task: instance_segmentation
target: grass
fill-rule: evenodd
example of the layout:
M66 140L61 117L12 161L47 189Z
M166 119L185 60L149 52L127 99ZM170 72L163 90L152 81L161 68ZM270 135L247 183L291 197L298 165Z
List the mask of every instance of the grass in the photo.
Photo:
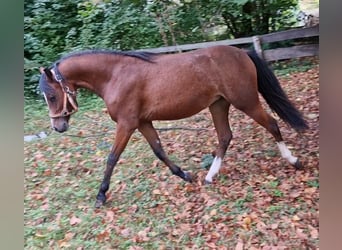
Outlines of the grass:
M277 76L288 76L293 73L304 72L312 68L312 66L315 62L318 59L315 57L306 57L302 58L294 59L279 61L273 62L271 66Z

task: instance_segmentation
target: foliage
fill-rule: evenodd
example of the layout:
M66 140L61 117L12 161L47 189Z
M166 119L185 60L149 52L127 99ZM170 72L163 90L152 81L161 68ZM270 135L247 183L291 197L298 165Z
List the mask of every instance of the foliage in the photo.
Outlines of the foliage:
M37 98L37 84L40 66L48 66L63 54L73 51L91 48L100 48L126 50L191 43L265 33L290 27L292 23L291 15L297 4L297 0L257 0L253 1L243 0L181 0L177 1L159 0L148 1L130 0L111 1L107 0L67 0L60 2L49 0L27 0L24 4L24 47L25 99L32 99Z
M79 25L79 22L74 18L77 14L77 0L68 0L63 2L63 4L48 0L31 0L24 3L25 12L24 21L24 51L25 97L33 96L34 97L37 92L37 85L39 70L38 72L39 66L46 66L53 61L65 50L65 42L64 38L67 34L70 28Z
M133 4L118 4L118 2L103 2L95 5L90 2L86 2L79 4L78 18L80 21L82 26L73 28L69 33L67 40L67 50L90 48L109 48L121 50L129 50L137 48L142 48L152 46L157 46L161 45L161 41L158 36L157 26L149 15L142 15L140 9L133 6Z
M303 58L296 58L289 60L285 60L277 61L272 63L272 68L276 74L281 75L288 75L295 72L306 71L310 69L315 62L317 62L318 57L313 57L307 58L309 57Z
M261 34L265 34L276 31L286 29L294 25L296 21L294 17L295 11L297 8L298 0L256 0L252 1L248 0L213 0L209 1L201 0L193 0L188 4L192 4L191 8L198 10L201 14L202 22L207 27L214 27L222 24L226 26L226 33L224 34L224 38L233 38L244 37Z
M201 163L201 167L207 169L207 171L210 167L214 159L214 156L211 154L206 154L202 156Z

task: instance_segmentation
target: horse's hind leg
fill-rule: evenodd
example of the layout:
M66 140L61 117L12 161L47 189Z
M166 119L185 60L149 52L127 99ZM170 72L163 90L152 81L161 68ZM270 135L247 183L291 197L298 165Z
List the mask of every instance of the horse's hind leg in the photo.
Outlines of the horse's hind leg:
M138 129L143 135L146 139L147 140L156 156L168 166L172 173L180 177L186 181L190 182L192 181L191 177L189 173L185 172L168 158L162 147L161 142L158 135L151 122L145 122L141 124L140 124L138 128Z
M216 150L214 160L210 168L208 173L205 178L205 183L211 183L214 176L219 172L223 158L227 149L232 138L232 133L229 125L228 118L228 113L230 104L225 100L221 98L209 107L213 120L215 128L217 133L219 144Z
M260 104L259 102L258 104L252 107L250 107L246 109L240 109L252 118L261 125L268 131L272 134L275 139L280 152L282 157L287 160L290 164L296 167L297 169L302 168L302 165L298 158L293 156L291 152L287 147L283 139L281 134L276 120L264 110Z

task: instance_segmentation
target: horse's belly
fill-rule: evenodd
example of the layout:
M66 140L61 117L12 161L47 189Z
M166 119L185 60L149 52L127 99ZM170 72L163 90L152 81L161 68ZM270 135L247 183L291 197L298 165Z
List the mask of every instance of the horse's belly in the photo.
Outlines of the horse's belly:
M180 108L178 107L175 108L172 108L159 110L155 110L150 117L151 120L174 120L181 119L189 117L198 113L206 107L199 108L193 109L195 108L190 109L183 107Z
M167 98L163 100L158 101L152 106L148 108L149 112L147 118L151 120L172 120L181 119L189 117L198 113L202 110L206 108L215 101L215 98L202 98L204 97L198 98L193 96L189 98L185 99L175 97L173 98ZM217 99L220 97L216 98Z

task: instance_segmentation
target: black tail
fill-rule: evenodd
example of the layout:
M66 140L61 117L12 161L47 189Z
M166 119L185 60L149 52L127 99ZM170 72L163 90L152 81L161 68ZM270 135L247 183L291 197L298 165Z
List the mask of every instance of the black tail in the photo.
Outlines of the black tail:
M265 61L258 56L255 51L250 51L247 53L251 59L254 63L257 71L258 89L267 103L274 112L277 113L280 118L287 123L293 128L298 131L306 130L308 126L301 114L289 100L287 96L281 87L279 82L274 74Z

